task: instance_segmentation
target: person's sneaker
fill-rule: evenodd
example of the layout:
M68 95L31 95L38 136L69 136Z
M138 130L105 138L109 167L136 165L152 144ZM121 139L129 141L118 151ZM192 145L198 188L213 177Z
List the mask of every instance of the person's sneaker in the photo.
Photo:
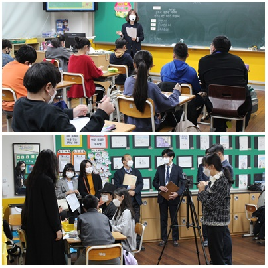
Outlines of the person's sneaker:
M204 247L208 247L208 240L204 240Z
M164 242L163 240L159 242L158 246L164 246L165 242L165 240Z
M173 245L174 247L178 247L179 245L177 241L173 241Z

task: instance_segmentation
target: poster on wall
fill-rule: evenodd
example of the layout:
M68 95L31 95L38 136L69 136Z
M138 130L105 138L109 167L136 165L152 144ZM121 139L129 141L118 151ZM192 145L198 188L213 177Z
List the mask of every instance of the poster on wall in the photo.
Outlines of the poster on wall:
M15 195L25 195L26 189L26 183L28 175L30 174L32 170L40 151L40 144L38 143L13 143L13 149L14 171L14 187Z

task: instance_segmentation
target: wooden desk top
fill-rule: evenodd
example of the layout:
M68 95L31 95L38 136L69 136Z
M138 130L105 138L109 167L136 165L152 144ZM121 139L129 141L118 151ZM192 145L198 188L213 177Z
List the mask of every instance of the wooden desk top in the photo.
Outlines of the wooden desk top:
M115 240L125 240L128 238L119 232L112 232L112 234ZM68 238L66 239L68 243L68 244L81 243L81 242L80 238Z
M129 132L133 131L136 127L135 125L131 124L127 124L119 122L116 122L105 120L105 126L106 124L110 125L112 124L116 125L116 129L115 129L110 132Z
M71 86L77 83L75 82L67 81L63 81L57 84L57 89L59 89Z

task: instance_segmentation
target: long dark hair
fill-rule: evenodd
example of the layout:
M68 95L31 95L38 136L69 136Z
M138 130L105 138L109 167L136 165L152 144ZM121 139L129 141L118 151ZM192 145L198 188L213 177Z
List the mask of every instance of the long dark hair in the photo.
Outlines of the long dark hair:
M85 169L86 169L86 164L89 163L90 163L92 167L92 162L90 160L86 159L84 160L80 163L80 173L79 178L82 177L80 178L85 178L87 177Z
M21 174L25 174L25 170L21 171L21 165L26 163L24 162L26 161L18 161L16 166L15 169L16 174L21 175Z
M220 158L217 153L212 153L214 154L207 155L203 157L202 162L203 165L209 165L207 166L213 165L217 171L223 171L223 172L229 183L233 183L233 180L231 176L230 172L227 167L223 168L222 165Z
M40 177L41 173L46 175L52 179L54 184L56 183L57 179L56 174L58 174L58 165L56 156L54 152L48 149L44 150L42 150L39 154L37 158L32 171L29 175L27 179L27 187L31 187L37 182Z
M133 94L134 102L137 108L140 112L144 112L145 106L146 101L148 97L148 83L147 85L148 71L151 66L152 68L153 62L153 58L150 52L145 50L140 50L135 54L134 58L134 62L136 66L137 70L137 78L134 85L134 89Z
M125 188L119 188L114 191L114 196L116 195L120 196L120 197L124 195L124 199L123 199L121 204L120 206L117 210L115 214L115 218L122 215L122 214L125 209L129 209L131 213L133 219L135 215L134 212L132 205L131 199L127 189Z
M90 41L85 37L75 37L75 48L78 49L82 49L85 45L89 45L87 46L90 47Z

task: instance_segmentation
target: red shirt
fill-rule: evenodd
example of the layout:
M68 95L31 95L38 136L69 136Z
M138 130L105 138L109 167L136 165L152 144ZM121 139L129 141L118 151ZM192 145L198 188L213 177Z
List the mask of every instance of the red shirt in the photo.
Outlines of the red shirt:
M95 93L95 89L94 78L98 78L99 77L103 74L101 69L97 68L95 64L91 58L87 55L71 55L68 65L68 72L79 73L83 74L84 76L86 92L87 97L91 97ZM84 97L82 85L73 85L70 89L67 94L68 98L80 98Z

